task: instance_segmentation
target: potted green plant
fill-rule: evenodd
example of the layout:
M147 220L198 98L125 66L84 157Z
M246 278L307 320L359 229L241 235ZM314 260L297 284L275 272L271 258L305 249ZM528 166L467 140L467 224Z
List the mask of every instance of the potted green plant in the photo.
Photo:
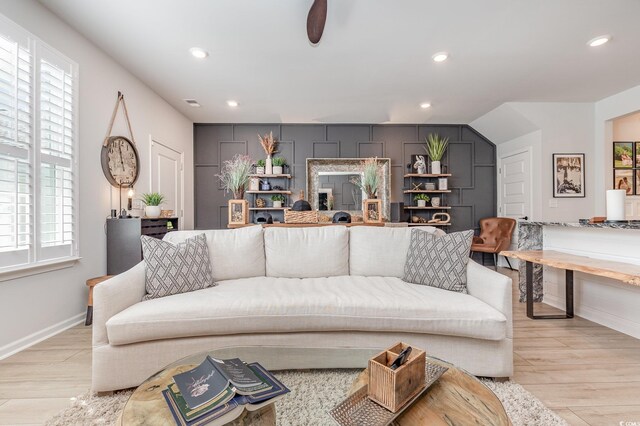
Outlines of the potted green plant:
M426 139L426 147L424 147L427 153L431 160L432 169L431 174L441 174L441 164L440 162L445 152L448 145L448 137L443 138L436 134L429 134Z
M161 210L160 206L163 202L165 198L162 194L156 192L152 193L146 193L141 195L141 200L145 205L145 216L149 218L158 218L161 214Z
M285 200L285 196L281 194L275 194L271 196L271 199L273 203L273 207L276 208L281 208L282 206L282 204Z
M283 174L283 168L286 164L286 159L282 157L274 157L272 160L272 164L273 174L277 175L279 174Z
M265 174L265 164L266 164L265 160L261 159L256 162L256 174L263 175L261 174Z
M224 162L222 170L218 177L221 181L226 192L232 192L234 199L239 200L243 199L245 190L248 183L253 162L250 157L238 154L231 159Z
M418 194L414 196L414 201L416 201L418 207L426 207L426 203L430 200L430 197L426 194Z
M363 169L362 174L360 177L352 179L351 182L363 191L366 195L368 200L377 198L377 193L380 182L380 178L378 174L378 166L377 157L373 158L368 158L362 162Z

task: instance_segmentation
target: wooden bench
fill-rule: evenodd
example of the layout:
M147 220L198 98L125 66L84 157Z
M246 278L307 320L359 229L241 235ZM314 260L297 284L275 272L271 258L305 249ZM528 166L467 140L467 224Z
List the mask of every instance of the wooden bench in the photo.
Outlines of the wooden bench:
M550 250L533 250L531 251L502 251L502 255L526 262L526 290L527 316L532 319L562 319L574 317L573 288L573 275L574 271L605 277L621 281L629 285L640 286L640 265L594 258ZM533 292L533 263L544 265L566 270L566 286L565 315L534 315Z

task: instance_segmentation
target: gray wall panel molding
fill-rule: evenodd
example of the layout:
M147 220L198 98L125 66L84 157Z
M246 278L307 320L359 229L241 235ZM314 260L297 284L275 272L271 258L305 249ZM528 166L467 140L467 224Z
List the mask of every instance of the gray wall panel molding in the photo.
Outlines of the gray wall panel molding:
M298 124L294 123L220 124L194 124L195 221L197 229L224 228L227 223L227 201L229 197L214 181L222 161L231 158L236 152L246 154L257 160L265 157L257 138L258 133L263 134L272 131L281 143L281 153L286 159L294 176L290 187L295 193L306 186L306 159L314 157L357 157L376 156L391 158L392 189L391 202L403 201L404 175L411 156L416 154L425 155L424 140L429 133L437 133L441 136L449 137L452 146L441 163L455 175L448 183L452 191L447 197L447 203L453 207L450 212L454 222L448 231L456 231L471 227L477 230L479 218L496 215L496 146L469 126L456 124ZM449 154L457 156L452 159ZM457 179L461 185L456 185Z

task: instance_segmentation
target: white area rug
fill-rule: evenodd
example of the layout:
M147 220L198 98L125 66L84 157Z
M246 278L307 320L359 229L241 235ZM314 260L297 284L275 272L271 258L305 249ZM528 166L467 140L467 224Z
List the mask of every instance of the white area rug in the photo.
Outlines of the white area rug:
M276 409L278 426L335 425L328 412L343 399L361 370L307 370L305 371L289 371L276 373L279 379L291 389L291 394L276 404ZM488 380L482 381L498 396L514 426L563 426L568 424L552 411L547 408L535 397L515 382L498 383ZM133 391L123 391L107 397L98 397L87 393L72 400L71 407L63 411L47 422L49 426L90 425L113 425L118 418L118 414ZM335 392L336 388L342 392Z

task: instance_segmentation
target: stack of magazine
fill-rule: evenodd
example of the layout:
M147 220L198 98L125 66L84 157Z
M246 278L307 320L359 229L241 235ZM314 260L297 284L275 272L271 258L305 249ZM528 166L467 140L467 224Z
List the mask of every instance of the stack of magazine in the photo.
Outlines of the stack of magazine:
M173 381L162 393L177 424L186 426L207 425L222 425L232 421L241 415L244 410L253 411L275 402L290 391L268 371L258 363L247 364L238 358L225 360L220 360L208 356L198 367L174 376Z

